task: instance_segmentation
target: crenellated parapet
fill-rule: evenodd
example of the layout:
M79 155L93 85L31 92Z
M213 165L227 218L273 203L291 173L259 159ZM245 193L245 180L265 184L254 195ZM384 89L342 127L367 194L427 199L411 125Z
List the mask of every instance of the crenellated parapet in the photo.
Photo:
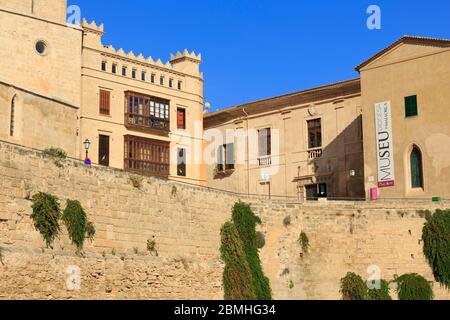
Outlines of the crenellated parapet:
M84 17L81 24L81 25L83 29L84 30L86 31L95 33L99 35L103 35L104 33L104 24L97 25L95 21L91 21L90 24Z
M202 55L194 52L195 51L190 52L186 49L181 52L179 51L175 54L170 54L170 61L163 61L160 59L155 59L151 56L146 57L142 53L136 54L132 51L127 52L121 48L117 49L111 45L103 45L101 40L104 33L104 24L98 24L94 21L89 22L83 18L81 26L85 34L84 46L102 52L102 54L112 58L126 61L140 65L146 65L149 67L154 67L160 69L165 69L169 72L179 72L202 77L202 74L199 69L199 66L202 60Z

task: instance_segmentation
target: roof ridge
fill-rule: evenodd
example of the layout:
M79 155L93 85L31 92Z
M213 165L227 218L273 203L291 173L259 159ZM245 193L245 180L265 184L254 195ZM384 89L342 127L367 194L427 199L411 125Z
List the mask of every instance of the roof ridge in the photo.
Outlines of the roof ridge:
M413 40L427 42L436 42L448 44L450 45L450 39L438 38L425 37L419 36L404 35L399 39L394 42L390 45L377 53L357 66L355 68L356 71L360 72L361 68L362 68L380 57L387 52L394 48L400 44L406 42L404 41Z

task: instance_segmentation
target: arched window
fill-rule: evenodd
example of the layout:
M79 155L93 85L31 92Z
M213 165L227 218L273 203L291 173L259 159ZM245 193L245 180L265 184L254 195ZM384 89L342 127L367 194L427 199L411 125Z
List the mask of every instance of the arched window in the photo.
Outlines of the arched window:
M17 96L16 95L12 98L11 102L10 117L10 136L13 136L14 134L14 120L15 114L14 116L15 111L15 107L16 99Z
M422 155L422 154L420 150L417 146L414 146L411 152L410 160L411 180L411 184L412 188L424 188L423 177Z

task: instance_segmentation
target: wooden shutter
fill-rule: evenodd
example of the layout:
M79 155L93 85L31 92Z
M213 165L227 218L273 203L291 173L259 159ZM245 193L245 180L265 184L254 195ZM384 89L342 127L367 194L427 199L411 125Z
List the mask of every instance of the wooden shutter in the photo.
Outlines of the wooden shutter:
M185 129L185 110L183 109L178 109L177 112L177 128L180 129Z
M418 115L417 96L415 95L413 96L405 97L405 116L408 117L416 116Z
M100 108L100 114L106 115L110 115L110 92L105 90L100 90L100 105L99 110Z
M224 146L220 145L218 148L217 155L217 170L219 171L223 171L224 169L224 161L223 157L224 153Z
M234 144L232 143L226 145L226 169L234 169L235 160L234 151Z

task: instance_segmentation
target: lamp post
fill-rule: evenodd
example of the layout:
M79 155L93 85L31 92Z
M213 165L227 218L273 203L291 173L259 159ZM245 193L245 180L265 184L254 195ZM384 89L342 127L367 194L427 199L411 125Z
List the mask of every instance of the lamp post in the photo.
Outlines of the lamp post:
M87 139L83 142L84 146L84 147L86 151L86 159L88 159L88 154L91 143L89 139Z

